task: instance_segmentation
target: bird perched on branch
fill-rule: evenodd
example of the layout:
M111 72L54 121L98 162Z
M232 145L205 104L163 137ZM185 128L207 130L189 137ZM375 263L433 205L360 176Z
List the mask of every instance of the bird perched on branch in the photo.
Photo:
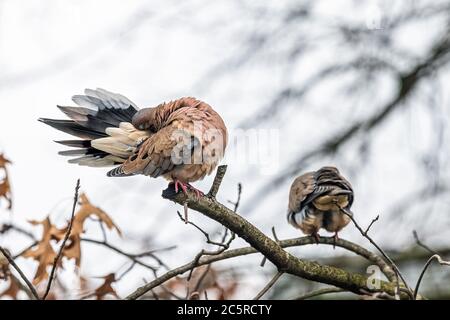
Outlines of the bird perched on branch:
M338 238L338 232L348 224L351 219L345 212L352 215L350 210L354 197L352 186L340 173L338 169L334 167L323 167L317 171L306 173L296 178L290 188L288 213L287 217L290 224L299 229L304 233L315 238L317 244L319 240L318 232L321 227L330 232L334 232L335 243Z
M202 179L213 171L224 154L227 143L227 129L221 117L206 103L191 97L182 98L150 108L139 109L135 104L124 96L101 89L86 89L84 95L76 95L71 98L79 107L59 106L57 107L72 120L59 120L40 118L39 121L79 138L79 140L64 140L56 142L74 149L59 152L60 155L75 156L68 162L91 167L117 166L106 174L111 177L121 177L141 174L155 178L161 176L173 183L177 193L179 186L185 193L188 188L200 195L200 191L189 184Z

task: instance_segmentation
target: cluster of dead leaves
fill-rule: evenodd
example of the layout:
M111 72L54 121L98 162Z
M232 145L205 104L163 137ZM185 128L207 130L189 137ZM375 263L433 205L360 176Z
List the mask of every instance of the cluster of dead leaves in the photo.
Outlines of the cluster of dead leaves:
M33 281L33 285L38 285L49 277L49 271L53 266L58 253L60 249L60 243L65 237L69 230L70 220L65 227L59 228L52 223L49 216L41 221L29 221L33 226L42 226L42 237L34 246L22 254L23 257L33 259L39 263ZM62 267L62 258L71 259L75 259L75 263L79 268L81 261L81 242L84 231L84 225L87 218L95 216L99 222L103 224L110 230L115 229L121 236L121 231L104 210L91 204L91 203L85 194L81 194L79 200L79 208L74 217L69 237L61 253L61 259L58 260L58 267ZM7 260L0 251L0 280L8 281L9 285L4 291L0 293L0 297L7 296L13 299L17 299L20 291L28 291L19 280L11 274L8 260ZM12 163L2 154L0 154L0 199L6 200L8 210L12 209L12 198L7 166ZM105 281L89 296L94 296L99 300L104 299L106 296L111 295L117 298L119 297L112 286L117 279L114 273L101 278ZM51 292L47 299L57 298ZM87 282L84 278L80 277L82 281Z
M225 275L223 270L216 269L210 266L201 266L194 270L189 281L184 277L177 277L166 283L164 288L159 289L154 293L161 299L169 299L173 298L172 293L186 294L186 290L190 293L188 298L193 300L202 299L205 297L205 290L207 293L207 297L218 300L224 300L231 299L236 292L238 285L238 280L235 276L231 275L231 280L229 274ZM227 278L226 281L221 280L221 278Z
M8 173L6 166L12 163L6 158L5 158L3 154L0 154L0 170L3 171L3 178L0 179L0 201L3 197L7 202L8 203L7 207L9 211L12 207L12 198L10 184Z
M35 247L24 252L22 256L26 258L32 258L38 262L38 267L32 283L36 285L48 278L48 271L49 267L53 267L56 256L59 249L55 250L54 245L63 240L69 228L70 220L64 228L59 228L52 224L50 218L48 217L42 221L29 221L34 225L41 225L43 228L42 237ZM120 235L121 233L119 229L108 215L101 209L91 204L86 195L82 194L79 201L80 207L74 217L71 230L70 235L66 244L62 250L62 257L69 259L75 259L75 263L79 268L81 261L81 236L84 231L84 224L88 217L94 216L110 230L115 229ZM62 258L58 262L60 267L62 264Z

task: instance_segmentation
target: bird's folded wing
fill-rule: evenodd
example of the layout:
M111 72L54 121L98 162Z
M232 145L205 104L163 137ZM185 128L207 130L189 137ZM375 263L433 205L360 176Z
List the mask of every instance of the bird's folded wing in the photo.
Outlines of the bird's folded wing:
M328 210L332 201L338 200L346 206L353 202L353 190L349 182L336 170L331 170L325 167L315 172L314 177L315 187L313 192L308 195L301 205L302 207L307 205L313 201L315 206L322 210Z
M299 212L302 208L302 203L310 194L314 192L315 188L315 181L313 172L309 172L302 175L295 179L291 187L289 197L289 212Z
M176 161L176 154L174 154L180 144L180 141L176 139L178 129L174 126L169 126L163 128L143 142L141 146L120 166L115 169L108 172L108 176L127 176L141 174L153 177L157 177L165 174L174 169L174 167L181 164ZM189 148L189 146L184 147Z

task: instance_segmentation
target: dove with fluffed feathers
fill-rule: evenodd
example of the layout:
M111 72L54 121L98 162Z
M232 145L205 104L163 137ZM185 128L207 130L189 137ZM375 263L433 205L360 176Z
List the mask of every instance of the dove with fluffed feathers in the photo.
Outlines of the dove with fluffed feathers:
M183 190L192 182L202 179L213 171L223 156L227 143L227 129L221 117L211 106L204 102L191 97L185 97L150 108L139 109L134 103L124 96L101 89L86 89L84 95L76 95L71 98L79 106L57 106L60 110L68 116L71 120L60 120L40 118L39 121L79 138L78 140L64 140L56 142L74 149L59 152L60 155L75 156L68 162L91 167L100 167L117 166L106 174L111 177L119 177L137 175L144 175L156 178L162 176L175 184L176 190L179 182Z
M354 214L350 211L354 198L354 194L351 184L342 176L337 168L329 166L312 172L308 172L296 178L291 185L289 196L288 212L287 217L290 224L299 229L307 235L313 236L318 242L318 231L322 228L330 232L334 232L336 241L339 232L352 220L344 211L351 215Z

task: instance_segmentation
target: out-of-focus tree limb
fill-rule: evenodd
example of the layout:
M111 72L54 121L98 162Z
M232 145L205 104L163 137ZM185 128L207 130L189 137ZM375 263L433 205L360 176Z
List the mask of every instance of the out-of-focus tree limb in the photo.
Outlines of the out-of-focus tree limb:
M345 292L343 289L334 287L330 287L328 288L324 288L320 289L304 294L293 299L294 300L307 300L307 299L323 295L327 294Z
M401 252L397 251L387 250L386 251L389 255L398 265L407 264L416 264L422 263L427 260L430 256L429 252L418 246L413 246ZM361 269L367 267L367 262L361 258L348 255L341 255L329 258L317 257L311 259L319 261L322 263L339 267L346 267L350 266L354 269ZM439 254L443 256L450 256L450 248L443 248L438 250Z
M294 162L287 166L288 169L264 184L260 189L255 192L255 195L260 195L262 191L266 194L277 189L283 183L288 179L299 172L309 161L331 155L335 153L349 141L361 132L370 132L385 120L411 96L420 81L450 61L450 34L448 29L445 34L433 47L425 59L409 69L409 71L398 74L398 89L392 100L367 119L355 122L345 129L340 132L331 135L332 137L321 144L316 148L298 157ZM258 203L255 198L251 198L248 203Z

